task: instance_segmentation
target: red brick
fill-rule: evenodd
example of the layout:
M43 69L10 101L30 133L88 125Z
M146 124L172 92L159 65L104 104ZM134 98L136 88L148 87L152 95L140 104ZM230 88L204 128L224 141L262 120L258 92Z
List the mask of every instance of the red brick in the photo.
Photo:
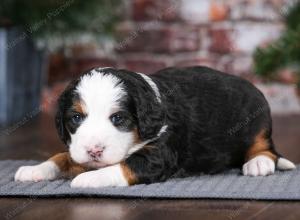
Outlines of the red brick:
M169 53L189 51L198 51L200 44L200 36L198 28L189 26L163 27L156 27L150 24L150 27L142 27L134 29L130 28L126 30L122 30L119 35L122 35L121 39L116 46L116 50L120 52L148 52L165 53Z
M154 20L169 21L173 21L178 19L178 1L166 0L162 1L148 0L133 0L132 3L132 16L135 21L143 21Z
M233 47L232 36L232 30L226 28L222 29L221 28L219 29L213 29L209 30L210 42L209 50L213 52L224 54L225 53L229 53L231 52Z
M155 72L166 67L167 67L167 63L163 60L160 60L149 57L150 58L128 58L123 61L124 68L132 71L141 72L146 74L150 74Z
M229 8L226 4L218 2L211 2L210 8L209 15L211 21L222 21L227 19L229 15Z

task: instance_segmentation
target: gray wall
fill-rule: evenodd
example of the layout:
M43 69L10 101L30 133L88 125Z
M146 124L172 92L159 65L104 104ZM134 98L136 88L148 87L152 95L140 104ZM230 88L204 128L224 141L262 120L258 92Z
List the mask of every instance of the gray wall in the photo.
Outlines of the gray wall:
M6 59L7 57L6 50L5 45L6 47L7 36L6 31L2 29L0 29L0 124L2 124L6 122L7 118L7 97L6 90L7 92L6 83L6 63L7 63Z
M43 63L44 65L44 53L36 49L29 35L24 35L24 32L16 28L11 28L8 30L0 30L0 40L1 44L0 55L0 100L0 127L4 127L17 122L27 117L32 117L33 112L37 112L40 104L40 97L44 72Z

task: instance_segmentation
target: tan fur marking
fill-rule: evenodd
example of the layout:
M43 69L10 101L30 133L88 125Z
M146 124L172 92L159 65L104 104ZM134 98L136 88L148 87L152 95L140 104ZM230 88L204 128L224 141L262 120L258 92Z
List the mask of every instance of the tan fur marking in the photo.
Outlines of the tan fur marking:
M74 162L70 156L69 152L63 152L65 153L60 153L55 155L48 160L50 160L54 162L59 168L60 170L65 176L69 177L73 177L77 175L86 171L87 171L87 169L80 165Z
M133 139L134 141L133 140L134 145L142 143L142 141L139 136L137 128L136 128L132 131L133 133ZM156 146L148 144L146 145L141 149L151 149L155 147Z
M125 162L122 162L120 163L122 171L129 185L131 185L136 184L138 180L134 172L127 166Z
M81 101L75 101L73 105L73 109L77 112L82 114L86 114L84 107L84 106Z
M134 144L139 144L143 141L141 141L138 133L138 129L136 128L131 132L133 132L134 142Z
M266 131L263 129L255 138L253 145L250 147L246 155L246 161L248 161L255 157L260 155L264 155L270 157L271 159L275 161L277 158L277 156L272 153L269 149L269 143L266 137L265 136Z
M264 152L260 152L259 155L264 155L269 157L274 161L276 161L277 157L278 156L274 155L271 151L262 151Z
M147 145L146 146L145 144L144 149L151 150L155 148L157 146L149 144Z

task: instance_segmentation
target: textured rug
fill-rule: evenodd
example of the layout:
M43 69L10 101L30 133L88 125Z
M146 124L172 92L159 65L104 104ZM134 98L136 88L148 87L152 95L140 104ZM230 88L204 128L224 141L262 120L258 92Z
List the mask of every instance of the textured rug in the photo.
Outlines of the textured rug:
M37 161L6 160L0 162L0 197L20 196L41 197L105 197L152 198L192 198L196 199L203 198L226 199L244 199L267 200L300 200L300 165L296 170L281 172L277 171L275 175L264 177L254 177L242 176L239 170L233 170L217 175L205 175L181 179L172 179L166 182L147 185L143 184L127 187L107 187L96 189L74 189L70 187L70 181L61 179L53 181L44 181L36 183L30 182L26 183L14 182L13 177L15 172L19 166L26 165L32 165L38 163Z

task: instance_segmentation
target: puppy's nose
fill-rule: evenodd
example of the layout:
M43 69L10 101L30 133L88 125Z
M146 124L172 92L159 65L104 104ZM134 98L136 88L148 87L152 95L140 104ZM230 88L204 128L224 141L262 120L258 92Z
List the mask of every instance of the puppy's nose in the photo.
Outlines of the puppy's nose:
M87 151L88 154L93 158L97 158L101 156L103 152L104 148L105 147L95 146L93 147L88 150Z

